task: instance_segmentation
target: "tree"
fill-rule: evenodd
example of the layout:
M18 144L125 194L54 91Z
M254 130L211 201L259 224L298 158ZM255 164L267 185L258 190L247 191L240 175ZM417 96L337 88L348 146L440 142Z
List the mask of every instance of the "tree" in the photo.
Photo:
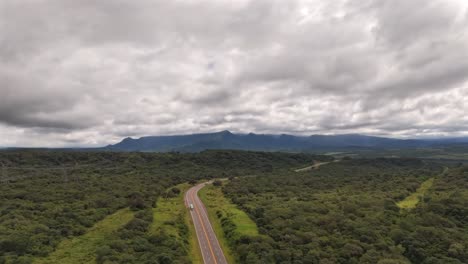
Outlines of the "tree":
M216 181L213 181L213 185L219 187L220 185L221 187L223 183L221 182L223 181L218 180L214 180Z

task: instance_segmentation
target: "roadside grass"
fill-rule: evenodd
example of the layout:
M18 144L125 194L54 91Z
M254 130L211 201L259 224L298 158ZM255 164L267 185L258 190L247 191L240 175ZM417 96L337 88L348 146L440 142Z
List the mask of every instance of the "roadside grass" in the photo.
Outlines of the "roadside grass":
M209 217L211 223L225 255L228 263L237 263L236 259L229 246L229 242L225 235L221 224L221 220L217 217L216 212L221 211L226 216L230 218L236 226L236 232L240 235L255 236L259 235L258 229L254 221L250 219L245 212L237 208L237 206L224 196L220 187L216 187L212 185L208 185L199 191L199 196L203 202L207 209Z
M104 242L110 237L112 233L130 221L133 217L134 213L129 208L125 208L118 211L113 214L108 216L93 226L83 235L62 241L57 247L57 249L48 256L44 258L38 258L32 263L43 264L64 264L87 263L95 263L95 252L98 247L105 244Z
M430 178L422 183L418 189L413 193L407 197L403 200L397 203L397 206L401 209L405 209L410 210L416 207L419 202L421 201L425 194L432 186L435 178Z
M180 190L179 196L168 198L160 197L156 204L156 208L153 208L153 222L149 230L149 234L156 234L161 230L167 234L173 236L182 241L184 245L184 239L187 239L189 244L188 252L193 264L202 263L203 262L194 227L184 202L184 194L192 185L185 183L174 186ZM181 224L181 220L188 228L189 232L188 238L181 237L179 224Z
M161 229L169 235L172 235L180 239L180 237L176 223L180 218L186 210L185 209L184 200L184 195L185 191L189 188L189 184L179 184L181 185L173 186L181 190L178 196L170 198L164 198L164 195L158 198L155 209L153 207L153 221L150 227L149 232L151 234L156 234ZM170 188L171 190L173 187Z

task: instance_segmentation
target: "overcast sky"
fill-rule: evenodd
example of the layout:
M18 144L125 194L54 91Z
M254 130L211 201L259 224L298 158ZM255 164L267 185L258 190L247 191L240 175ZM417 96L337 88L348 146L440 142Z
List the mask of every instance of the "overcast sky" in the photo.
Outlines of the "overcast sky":
M90 146L114 143L128 136L161 135L218 131L227 129L234 132L309 134L329 134L358 133L397 137L453 136L467 135L468 130L468 0L324 0L320 1L284 0L197 0L98 0L0 0L0 146Z

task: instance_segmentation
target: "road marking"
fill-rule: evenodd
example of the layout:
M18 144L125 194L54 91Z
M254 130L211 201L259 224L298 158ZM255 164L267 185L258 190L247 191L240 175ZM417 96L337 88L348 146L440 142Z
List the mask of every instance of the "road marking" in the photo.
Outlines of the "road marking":
M204 185L202 186L196 190L195 195L197 196L198 200L197 199L198 206L202 208L205 213L203 216L204 220L205 218L207 222L210 223L209 216L208 217L208 212L202 201L198 198L197 194L200 190L206 186L207 185ZM220 248L221 250L222 259L224 260L224 263L228 263L227 262L223 253L222 254L222 250L213 228L211 224L209 226L209 228L214 235L215 238L214 243L216 244L217 254L219 258L220 256Z
M196 232L195 231L197 238L200 249L201 255L202 253L203 262L206 263L204 251L202 249L202 244L199 236L198 235L199 231L195 225L195 219L194 221L193 211L190 211L190 215L192 219L193 224ZM186 199L186 203L189 203L190 197L189 192L190 194L190 188L185 195ZM204 244L205 248L206 248L206 243L205 246Z
M194 210L196 213L202 225L202 228L204 232L206 238L209 245L210 251L214 261L216 264L218 263L214 254L210 240L206 231L206 229L203 221L202 220L200 215L197 209L195 207ZM194 196L192 192L192 200L195 202Z

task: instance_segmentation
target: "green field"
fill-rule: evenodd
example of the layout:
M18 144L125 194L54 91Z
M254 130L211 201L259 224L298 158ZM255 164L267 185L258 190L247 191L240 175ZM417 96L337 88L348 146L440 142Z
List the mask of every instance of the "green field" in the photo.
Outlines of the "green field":
M220 213L234 222L236 236L258 236L259 234L258 229L254 221L243 211L237 208L229 199L225 198L220 187L216 187L212 185L208 185L199 192L199 196L205 205L208 211L209 217L219 241L229 263L237 263L236 259L233 254L228 240L223 230L221 219L216 215Z
M189 188L189 184L181 184L174 187L179 188L180 192L176 197L166 198L160 197L157 203L156 208L153 208L153 216L154 216L152 225L150 226L149 233L152 234L159 232L159 230L163 230L169 235L173 235L180 239L179 229L177 226L177 222L184 218L185 210L186 212L183 197L184 192Z
M156 234L162 231L169 235L175 236L177 239L181 240L188 239L190 258L194 264L203 262L196 235L190 216L187 212L184 202L184 193L192 186L187 183L176 185L175 187L181 191L176 197L166 198L161 197L157 203L156 208L153 208L153 222L149 230L149 234ZM187 226L189 232L188 237L182 237L181 232L183 228L181 225Z
M402 209L412 209L416 207L417 205L422 199L428 190L432 187L434 180L434 178L430 178L422 183L420 187L413 193L409 196L407 197L403 200L397 203L397 206Z
M52 264L56 263L58 264L91 263L95 263L95 249L104 244L109 236L131 220L134 214L131 210L125 208L107 217L90 228L84 235L65 240L60 243L55 251L45 258L39 258L34 261L34 263L41 264Z

